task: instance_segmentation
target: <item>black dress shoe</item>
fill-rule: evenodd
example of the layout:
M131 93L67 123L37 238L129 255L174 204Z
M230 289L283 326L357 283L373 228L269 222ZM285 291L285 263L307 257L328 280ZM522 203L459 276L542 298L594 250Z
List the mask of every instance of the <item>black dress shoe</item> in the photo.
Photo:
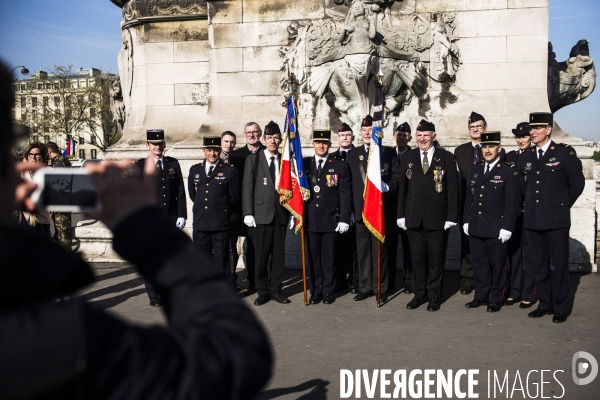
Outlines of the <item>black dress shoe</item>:
M508 298L504 304L507 306L511 306L515 304L516 303L520 302L520 299L515 299L509 298L509 300Z
M322 300L322 296L320 295L311 295L309 300L309 304L317 304L321 302Z
M405 284L404 286L404 290L403 290L405 294L412 294L413 292L412 285L410 284Z
M265 304L270 301L270 296L268 295L259 295L254 302L255 307L256 306L260 306Z
M472 300L472 301L465 304L465 308L478 308L482 306L488 305L489 303L488 301L474 300Z
M359 293L352 299L355 301L361 301L366 300L369 296L369 294L367 293Z
M249 285L247 289L246 290L246 291L248 294L249 295L255 294L256 292L255 286L253 285Z
M524 303L526 302L521 301L519 308L524 309L526 309L532 307L534 304L534 302Z
M335 300L335 298L331 295L323 295L323 303L326 304L332 304Z
M473 287L468 286L464 286L460 289L460 293L463 295L468 295L473 292Z
M353 294L357 294L359 293L358 288L357 286L351 286L350 293Z
M286 297L281 294L282 293L277 292L272 295L272 296L275 300L276 301L281 304L288 304L292 302Z
M427 307L427 311L431 311L432 312L438 311L440 309L440 305L439 301L431 300L430 300Z
M388 298L389 297L385 294L383 292L380 296L380 303L382 304L386 302L387 302Z
M567 321L567 315L563 314L555 313L552 321L555 323L563 323Z
M156 307L161 307L162 305L162 303L160 299L158 298L150 298L150 305Z
M415 309L417 308L425 302L420 300L416 297L414 297L406 306L407 309Z
M529 313L528 316L530 318L540 318L548 314L553 314L553 310L552 309L544 310L538 308L538 309L535 310Z
M490 303L487 307L487 312L493 313L497 312L501 310L501 305L497 303Z

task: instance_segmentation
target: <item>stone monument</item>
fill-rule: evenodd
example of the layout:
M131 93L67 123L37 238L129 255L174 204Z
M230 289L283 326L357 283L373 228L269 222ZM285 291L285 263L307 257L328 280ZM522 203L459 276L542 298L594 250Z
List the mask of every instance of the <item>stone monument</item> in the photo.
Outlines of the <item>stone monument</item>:
M294 2L282 0L110 0L122 9L122 46L118 58L125 115L122 138L108 158L136 158L145 155L145 129L164 128L169 154L180 159L184 173L200 158L201 137L230 130L238 134L238 146L243 145L242 128L247 121L256 121L263 126L271 120L282 123L286 113L281 103L292 92L299 101L299 131L310 154L309 138L313 128L336 130L343 121L358 129L361 118L370 111L374 100L374 82L379 76L384 84L385 104L384 144L392 145L392 131L406 120L413 128L424 117L437 125L439 143L449 150L468 140L467 119L472 110L484 115L490 129L502 131L505 148L514 148L511 130L532 111L553 111L587 97L594 89L596 76L586 41L579 41L566 62L558 64L548 47L548 0L306 0ZM557 127L552 139L573 145L584 162L586 189L574 207L571 254L572 268L590 270L594 266L596 194L591 151L580 139L567 135ZM451 234L446 267L458 267L458 233ZM290 235L288 266L299 266L298 239ZM80 233L92 242L103 235L87 227ZM87 259L110 258L107 247L102 254Z

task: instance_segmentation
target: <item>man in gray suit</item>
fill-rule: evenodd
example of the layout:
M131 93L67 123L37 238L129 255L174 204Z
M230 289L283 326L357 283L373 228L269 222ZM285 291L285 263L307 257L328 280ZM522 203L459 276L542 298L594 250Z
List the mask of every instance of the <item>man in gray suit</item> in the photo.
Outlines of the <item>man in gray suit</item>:
M252 238L254 246L256 266L255 283L258 296L253 305L259 306L265 304L272 298L282 304L287 304L291 301L281 294L285 261L285 241L286 225L290 218L290 214L279 202L279 195L276 189L278 184L281 155L278 151L282 138L279 126L272 121L265 127L264 138L265 149L249 155L246 160L242 188L242 195L244 223L248 228L248 235ZM269 272L269 256L271 256L271 268Z

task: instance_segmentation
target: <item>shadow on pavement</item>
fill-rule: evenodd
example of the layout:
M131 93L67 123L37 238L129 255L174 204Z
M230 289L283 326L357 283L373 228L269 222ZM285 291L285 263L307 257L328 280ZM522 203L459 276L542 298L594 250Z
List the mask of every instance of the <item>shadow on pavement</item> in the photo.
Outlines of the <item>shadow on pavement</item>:
M86 301L103 296L108 294L121 292L128 289L132 289L144 284L143 279L144 278L139 277L120 283L113 285L90 292L81 297Z
M262 392L255 398L258 400L263 400L276 399L282 396L305 391L311 389L309 393L297 397L298 400L323 400L327 399L327 386L331 382L320 379L314 379L292 387L271 389Z
M94 283L95 282L99 282L108 279L110 279L126 275L137 273L137 268L133 266L128 267L120 269L100 275L96 275Z
M141 289L138 289L129 291L116 296L105 299L89 302L95 307L101 310L105 310L113 307L120 304L133 297L146 293L145 287Z

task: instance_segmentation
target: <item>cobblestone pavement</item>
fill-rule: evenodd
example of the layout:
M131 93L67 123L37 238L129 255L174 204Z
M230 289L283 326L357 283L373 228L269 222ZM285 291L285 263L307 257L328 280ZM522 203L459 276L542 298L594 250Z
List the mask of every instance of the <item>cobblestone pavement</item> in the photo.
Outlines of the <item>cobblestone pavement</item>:
M251 311L256 313L269 332L275 353L274 376L258 399L340 399L340 370L367 369L371 378L374 370L390 369L388 394L394 391L393 371L404 369L408 371L416 369L436 369L442 370L479 369L474 392L481 398L531 398L552 397L568 399L600 399L600 376L586 386L575 385L572 376L572 358L577 351L586 351L600 360L600 308L597 303L600 293L600 274L571 274L571 285L574 302L573 312L566 324L553 324L550 316L535 320L527 318L528 310L519 309L517 305L504 307L498 314L487 313L484 307L472 310L463 307L472 297L459 294L458 273L446 272L442 309L436 313L427 312L425 305L416 310L406 310L405 305L413 297L400 291L390 297L387 304L378 309L373 298L357 303L347 291L338 292L335 304L303 306L301 271L287 270L283 292L293 303L283 306L272 301L261 307L252 306L255 295L244 298ZM146 324L162 324L165 320L160 310L149 305L142 280L133 266L125 264L99 264L93 264L98 280L82 293L90 302L132 323ZM494 396L494 372L501 385L508 370L508 381L501 392L498 385ZM460 382L461 391L467 391L467 380L464 376ZM382 398L378 379L374 398ZM241 271L239 284L245 288L244 271ZM360 398L368 398L363 382ZM436 392L435 383L430 391ZM355 391L350 398L357 398Z

